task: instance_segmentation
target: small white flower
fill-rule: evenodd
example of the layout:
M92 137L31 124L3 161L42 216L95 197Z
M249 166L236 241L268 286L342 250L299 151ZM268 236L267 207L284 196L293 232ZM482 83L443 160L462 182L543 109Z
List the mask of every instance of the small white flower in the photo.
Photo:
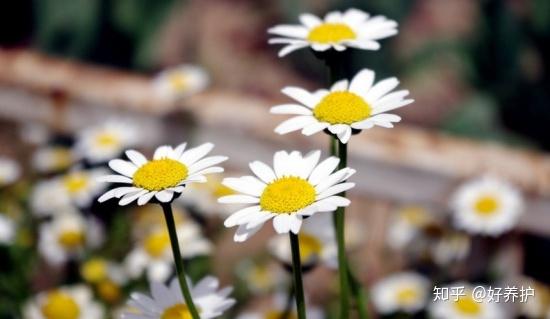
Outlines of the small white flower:
M172 319L191 318L191 315L182 295L177 277L171 281L169 287L159 282L151 281L151 296L139 293L132 293L128 304L131 308L121 315L121 319ZM215 277L207 276L194 285L188 281L193 302L196 307L201 319L208 319L220 316L235 303L234 299L228 297L232 290L231 286L219 290L219 282Z
M44 146L35 151L32 157L32 165L34 169L40 173L54 173L66 170L75 162L75 157L71 149L67 147L61 146Z
M420 206L406 206L400 208L396 213L391 222L387 234L388 245L393 249L402 249L411 243L419 234L424 227L433 222L433 218L425 208Z
M300 230L303 218L319 212L328 212L350 204L348 199L337 195L353 187L354 183L344 182L356 171L349 168L344 168L334 172L338 165L339 159L335 157L330 157L318 164L321 155L321 151L314 151L304 156L298 151L287 152L280 151L275 153L273 163L274 169L259 161L250 163L250 167L256 176L245 176L238 178L225 178L223 184L242 194L220 197L219 202L226 203L250 204L253 205L239 210L226 219L224 223L226 227L239 226L234 237L235 241L240 242L244 241L254 234L262 227L264 223L272 219L275 231L280 234L292 232L297 235Z
M302 229L298 235L300 248L301 262L305 265L310 265L322 262L333 268L337 268L337 249L333 224L332 214L328 213L318 213L304 220ZM279 236L272 238L269 244L269 248L276 257L287 264L292 264L291 247L287 236Z
M503 181L487 176L470 181L461 186L455 193L451 201L451 208L453 212L453 218L456 226L472 234L478 234L496 236L512 229L517 223L519 218L523 212L523 200L521 195L518 190L511 185Z
M86 128L78 135L75 147L75 151L78 157L86 159L92 164L106 162L120 155L124 150L139 144L143 134L137 125L128 121L117 119L111 119L104 123Z
M269 303L266 307L256 310L247 311L237 316L237 319L260 319L283 318L287 307L288 300L288 296L283 294L278 293L271 297ZM317 306L306 304L306 317L309 319L324 319L325 317L324 312ZM293 299L289 301L292 303L290 312L285 318L298 318L295 301Z
M383 16L377 16L371 17L366 13L360 10L351 8L344 12L335 11L327 13L323 20L316 16L311 14L303 14L299 16L301 25L278 25L269 29L267 32L281 37L269 39L269 44L286 44L279 52L279 56L282 57L292 52L306 47L310 47L316 51L325 51L332 48L338 51L343 51L347 48L354 48L366 50L378 50L380 47L378 40L392 36L398 33L397 28L397 22L390 20Z
M15 238L16 232L16 224L14 220L6 214L0 213L0 245L8 245L12 243Z
M55 177L55 179L44 180L36 183L32 191L30 198L30 204L32 212L35 216L44 217L57 214L68 210L74 207L68 194L59 179Z
M429 289L429 281L423 276L419 274L411 272L402 272L387 277L381 280L374 285L371 290L371 298L378 312L385 315L399 312L403 312L411 314L415 313L423 309L426 305L428 299Z
M449 291L454 287L464 287L464 295L457 298L453 296L449 296L448 300L438 300L432 303L429 310L431 317L429 318L440 319L500 319L509 318L509 317L504 310L501 303L492 302L487 299L489 298L478 298L482 300L475 300L472 295L473 286L460 282L449 285Z
M448 234L445 234L434 243L431 248L431 253L435 262L439 265L446 266L462 260L468 256L471 246L471 241L469 236L465 234L457 232L452 232Z
M285 87L282 92L299 103L279 105L271 108L271 113L278 114L290 114L295 116L285 121L275 128L275 132L279 134L286 134L300 129L304 135L309 136L326 129L331 133L337 136L342 143L347 143L352 134L353 130L359 131L377 126L392 128L394 123L398 122L402 119L398 115L385 113L412 103L413 99L406 99L410 91L404 90L390 92L398 86L399 82L396 78L390 78L374 83L375 73L368 69L362 69L350 82L346 80L341 80L333 84L330 90L322 89L315 92L309 92L304 89L296 87Z
M103 242L104 236L102 227L97 220L90 218L88 221L77 212L66 212L54 216L52 220L41 225L39 235L39 252L49 264L58 265L64 263L70 258L81 258L86 248L96 248Z
M201 215L212 216L217 216L225 218L229 216L234 210L227 205L223 205L217 202L219 197L229 195L235 194L235 191L222 184L222 179L217 176L213 176L205 183L198 183L192 184L185 188L181 195L176 202L180 203L184 206L196 209Z
M209 83L209 76L203 68L195 65L181 65L164 71L157 75L153 80L153 86L156 91L158 96L162 99L169 100L174 100L178 98L186 97L197 93L205 89Z
M94 319L103 318L104 314L104 310L99 303L95 302L91 291L88 287L79 284L78 286L62 287L49 291L40 293L25 305L23 312L23 319L51 319L55 318L74 319Z
M19 164L11 159L4 157L0 156L0 187L6 186L13 183L17 181L17 180L21 175L21 168Z
M59 183L61 184L64 191L72 202L77 206L82 208L91 205L94 199L105 189L105 185L98 180L100 177L105 175L106 171L101 168L96 169L84 170L76 169L71 171L59 178Z
M164 281L172 274L174 261L168 232L165 225L155 227L141 240L137 244L127 257L124 263L126 270L130 277L137 278L146 272L148 279L152 281ZM212 249L210 242L201 235L200 228L195 224L187 222L183 222L176 225L176 230L181 252L183 258L190 258L202 255L207 255Z
M187 184L195 182L206 182L206 174L223 172L223 168L214 166L226 160L226 156L214 156L202 158L213 149L214 145L210 143L206 143L194 148L186 150L186 142L174 148L167 146L161 146L156 149L152 160L147 160L144 155L134 150L126 150L126 155L131 161L116 159L109 161L109 167L121 175L110 175L100 178L105 182L124 184L128 184L128 186L117 187L107 192L99 198L99 202L103 202L112 198L120 198L119 205L123 206L137 200L138 205L144 205L154 197L161 202L171 202L175 194L182 192Z

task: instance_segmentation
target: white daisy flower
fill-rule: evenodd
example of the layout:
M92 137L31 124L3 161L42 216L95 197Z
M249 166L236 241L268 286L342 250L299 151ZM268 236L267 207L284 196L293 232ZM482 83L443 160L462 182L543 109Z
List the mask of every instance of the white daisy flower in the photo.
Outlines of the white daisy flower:
M175 195L182 192L187 184L195 182L206 182L206 174L223 172L223 168L214 166L226 160L226 156L214 156L202 158L213 149L214 145L210 143L206 143L194 148L186 150L186 142L174 148L167 146L161 146L156 149L152 160L147 160L144 155L134 150L126 150L126 155L131 161L116 159L109 161L109 166L120 175L108 175L100 179L106 182L128 184L128 186L117 187L107 192L99 198L99 202L103 202L112 198L120 198L119 205L123 206L137 200L138 205L144 205L154 197L161 202L171 202Z
M23 319L51 319L55 318L72 319L94 319L103 318L104 314L104 310L102 306L93 300L93 295L91 291L88 287L79 284L78 286L62 287L49 291L40 293L25 305L23 311Z
M286 87L281 92L300 103L294 103L275 106L271 108L271 113L278 114L291 114L295 116L285 121L275 128L275 132L279 134L286 134L300 129L304 135L309 136L326 129L331 133L337 136L342 143L347 143L353 132L371 128L376 125L392 129L394 123L401 121L399 115L384 113L412 103L413 99L406 99L410 91L404 90L390 92L398 86L399 82L396 78L388 78L374 84L375 72L368 69L363 69L350 81L342 80L333 84L330 90L322 89L315 92L309 92L304 89L296 87Z
M230 195L237 194L234 190L222 184L222 177L214 176L205 183L198 183L192 184L185 188L182 195L176 200L184 206L193 208L199 211L199 213L208 216L219 216L225 218L229 216L233 211L232 207L218 203L217 199L220 197Z
M462 185L454 194L451 201L451 206L453 213L453 218L456 226L472 234L477 234L497 236L514 228L523 212L524 205L522 197L518 190L511 185L503 181L487 176L470 181Z
M378 312L385 315L399 312L403 312L411 314L415 313L423 309L426 305L429 295L430 288L428 279L419 274L411 272L403 272L391 275L377 282L371 289L371 298Z
M209 83L209 77L206 71L199 66L186 64L165 70L156 76L153 80L152 84L158 96L163 99L168 100L174 100L178 98L186 97L197 93L205 89Z
M72 202L77 206L82 208L90 206L95 198L105 189L105 184L100 182L99 183L99 178L105 175L106 171L101 168L96 169L84 170L76 169L71 171L59 178L59 183L61 184L64 191Z
M302 14L299 18L302 25L278 25L269 29L267 32L281 37L269 39L269 44L286 44L279 52L279 57L282 57L292 52L303 48L310 47L316 51L325 51L332 48L338 51L344 51L347 47L366 50L378 50L380 47L378 40L392 36L398 33L397 28L398 23L383 16L378 16L370 17L369 14L357 9L352 8L342 12L336 11L330 12L325 16L323 20L316 16L311 14Z
M0 245L8 245L12 243L15 238L16 234L16 224L14 220L6 214L0 213Z
M64 263L70 258L80 258L87 248L97 248L104 241L104 235L102 227L97 220L91 218L87 220L76 212L66 212L55 216L51 221L43 223L40 228L38 249L43 258L49 263L53 265L58 265Z
M75 147L75 152L78 158L86 159L92 164L105 162L119 156L125 149L138 145L142 137L140 129L137 125L129 121L117 119L112 119L101 124L89 127L80 132L78 135Z
M15 182L21 175L21 168L19 164L13 160L6 157L0 156L0 187L6 186Z
M31 162L34 169L40 173L54 173L66 170L75 162L75 157L71 149L67 147L61 146L45 146L36 150L33 154Z
M323 262L332 268L337 268L337 250L332 217L333 215L329 213L318 213L304 220L302 229L298 235L300 249L301 261L304 266L315 264L319 262ZM277 236L270 240L269 247L272 253L280 260L290 265L292 264L291 247L287 236Z
M431 246L431 254L435 263L442 266L446 266L464 259L468 256L471 246L471 241L469 236L465 234L457 232L452 232L448 234L445 234L435 243Z
M172 274L173 270L174 260L171 248L169 233L165 226L158 226L153 229L141 240L137 244L129 254L124 263L126 270L130 277L137 278L146 272L148 279L152 281L164 281ZM191 258L197 256L210 254L212 247L209 241L203 237L198 226L191 223L180 223L176 225L176 230L179 240L181 253L183 258Z
M414 206L405 206L398 209L390 224L387 234L387 242L390 247L397 250L402 249L409 245L420 233L423 228L433 222L433 218L426 208L419 206Z
M220 197L219 202L224 203L253 204L236 212L226 219L224 223L226 227L239 226L234 237L235 241L240 242L244 241L257 232L266 221L273 219L274 230L280 234L291 232L297 235L301 227L303 218L310 216L318 212L329 212L350 204L349 199L336 195L353 187L354 183L344 182L356 171L349 168L344 168L334 172L340 160L336 157L330 157L318 164L321 152L316 150L304 156L298 151L287 152L279 151L274 154L274 169L259 161L250 163L250 167L256 176L245 176L238 178L225 178L223 184L242 194Z
M450 285L449 286L449 290L453 287L464 287L464 294L458 297L452 296L445 300L438 300L432 303L429 310L431 317L429 318L440 319L498 319L509 318L503 308L502 304L489 301L489 298L480 298L481 300L474 299L472 295L473 286L462 283L455 283Z
M121 319L174 319L191 318L191 314L183 298L178 280L175 277L168 286L154 280L151 284L151 296L139 293L133 293L128 303L131 308L121 315ZM219 282L215 277L207 276L194 285L188 281L193 302L197 309L201 319L208 319L220 316L235 303L234 299L228 297L232 291L232 287L227 287L219 290Z
M56 179L50 179L37 182L32 190L30 198L30 204L32 213L36 216L43 217L58 214L74 207L68 194L59 179L55 178Z
M290 313L284 317L288 301L288 296L284 294L279 293L270 298L268 306L256 310L246 311L239 315L238 315L236 319L265 319L286 318L293 319L298 318L298 316L294 299L291 300L292 306ZM325 317L324 312L318 307L314 305L306 304L306 317L309 319L324 319Z

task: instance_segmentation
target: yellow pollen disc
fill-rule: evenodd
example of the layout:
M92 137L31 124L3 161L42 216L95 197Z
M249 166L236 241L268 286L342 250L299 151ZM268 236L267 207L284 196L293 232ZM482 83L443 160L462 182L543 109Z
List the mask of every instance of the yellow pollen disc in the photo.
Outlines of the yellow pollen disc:
M274 310L268 312L264 315L264 319L279 319L283 317L284 313L280 311ZM295 312L294 311L290 313L285 317L284 318L291 319L297 319L297 316Z
M260 198L260 205L263 210L279 214L295 212L308 206L314 202L316 195L315 188L307 181L298 177L284 177L277 179L266 186Z
M69 250L73 250L80 247L84 244L85 238L85 236L83 232L75 230L71 230L69 231L65 231L60 234L58 238L58 243L66 249Z
M114 134L105 132L97 135L95 141L97 146L107 148L115 147L119 145L120 145L120 140L118 136Z
M157 258L163 255L170 244L170 240L169 235L167 231L156 231L151 234L145 239L144 244L144 248L147 253L152 257Z
M321 254L322 248L322 244L320 240L316 237L303 232L299 234L299 240L300 254L302 261L306 262L311 259Z
M402 287L404 288L398 290L396 296L397 303L400 305L407 306L413 304L417 299L418 301L419 294L417 290L411 287Z
M161 159L150 161L137 169L133 176L133 182L135 186L151 191L159 191L176 186L188 176L188 168L182 163L176 160L165 158Z
M457 311L463 314L468 315L475 315L480 314L482 309L479 303L475 301L472 297L468 296L461 296L454 304Z
M103 280L107 277L107 266L106 262L102 259L98 258L94 258L84 263L81 270L82 276L85 280L91 283L95 283L99 282Z
M170 75L168 80L172 89L179 92L185 90L188 86L188 81L185 75L184 75L180 73L175 73L171 75Z
M160 319L192 319L192 316L188 308L185 304L178 304L166 309L163 313Z
M313 110L313 116L320 121L332 124L351 124L365 119L371 116L372 108L363 98L353 93L345 91L339 91L330 93L326 96L317 104Z
M327 44L337 43L343 41L356 39L356 35L354 31L347 25L342 23L324 23L314 28L309 32L308 37L308 41L316 43Z
M88 186L89 182L89 178L85 173L79 172L75 172L77 173L70 173L66 176L64 177L63 182L65 187L70 194L74 194L84 190Z
M489 216L495 214L498 210L500 206L499 200L495 197L490 195L486 195L479 198L478 198L474 205L474 208L476 212L480 215L485 216Z
M101 299L109 303L115 303L120 300L121 296L121 291L119 286L113 282L109 280L105 280L100 282L97 286L97 292Z
M80 310L78 305L71 296L65 293L58 291L52 292L47 295L41 309L43 316L47 319L75 319L79 318L80 314Z

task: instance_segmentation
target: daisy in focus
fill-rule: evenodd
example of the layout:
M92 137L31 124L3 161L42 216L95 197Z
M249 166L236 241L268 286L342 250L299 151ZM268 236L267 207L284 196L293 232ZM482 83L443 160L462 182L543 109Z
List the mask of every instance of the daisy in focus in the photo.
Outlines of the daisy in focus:
M428 279L419 274L411 272L404 272L402 273L394 274L383 279L378 282L372 287L371 292L372 300L377 310L381 314L386 315L399 312L413 314L421 310L425 307L428 300L430 288Z
M220 197L219 202L229 204L249 204L247 208L240 209L225 220L224 225L228 227L239 226L233 239L238 242L244 241L261 229L264 223L272 219L274 228L277 233L282 234L291 232L297 235L300 230L303 218L308 217L318 212L330 212L350 204L349 199L336 195L352 188L356 184L345 181L356 172L349 168L344 168L334 172L340 160L336 157L330 157L318 164L322 152L314 151L304 156L298 151L287 152L280 151L275 153L273 161L273 169L261 161L250 162L250 168L256 176L245 176L238 178L225 178L223 184L237 191L239 194Z
M172 201L175 195L179 195L187 184L195 182L206 182L206 174L223 172L223 168L214 166L226 160L226 156L217 156L205 157L215 146L209 142L194 148L186 150L186 142L174 148L170 146L161 146L156 149L152 160L148 160L144 155L134 150L129 150L125 152L130 161L115 159L110 161L109 166L119 175L110 175L102 177L102 181L111 183L124 184L124 186L116 187L102 195L98 200L103 202L112 198L120 198L119 205L123 206L137 200L137 205L143 205L154 198L160 202L166 203Z
M184 301L177 279L173 279L168 287L159 282L151 281L151 296L140 293L133 293L128 303L129 308L122 314L120 318L125 319L186 319L191 318L191 314L187 306ZM234 299L228 297L232 290L231 286L219 290L219 282L215 277L209 276L199 281L196 285L190 284L191 295L194 303L199 313L201 319L208 319L220 316L235 303Z
M410 91L402 90L391 92L398 86L399 82L396 78L387 78L374 84L375 74L373 70L363 69L350 82L346 80L341 80L333 84L330 90L322 89L315 92L309 92L304 89L296 87L286 87L281 92L299 103L294 103L275 106L271 108L271 113L278 114L289 114L295 116L285 121L275 128L275 132L282 135L291 132L301 130L302 134L309 136L326 129L332 134L336 135L343 144L348 142L353 132L371 128L377 126L392 128L394 123L398 122L402 119L398 115L385 113L412 103L415 100L407 99Z
M40 293L25 305L23 311L23 319L30 319L94 319L103 318L104 314L104 310L101 305L93 300L93 295L91 291L88 287L81 285L63 287Z
M286 45L279 51L279 57L282 57L292 52L303 48L310 47L316 51L325 51L331 49L338 51L343 51L349 48L353 48L367 50L378 50L380 47L379 40L392 36L398 33L397 27L398 23L383 16L378 16L370 17L369 14L357 9L352 8L342 12L337 11L329 12L323 19L311 14L302 14L299 18L302 25L278 25L269 29L268 33L278 36L269 40L269 44L282 44Z
M75 147L75 152L78 158L85 159L92 163L103 163L121 155L124 150L137 145L141 139L140 128L136 125L128 121L114 119L98 125L89 127L83 130L79 133Z
M21 175L21 168L19 164L13 160L5 157L0 156L0 187L6 186L16 182Z
M205 89L209 83L209 77L206 71L201 67L194 65L182 65L166 70L157 75L153 80L153 87L160 98L166 100L172 100L189 96L197 93Z
M454 221L457 227L464 230L469 233L474 234L497 236L514 228L523 212L524 205L522 197L519 191L509 184L493 177L486 176L481 178L470 181L462 185L454 194L451 201L451 207Z
M464 287L464 295L456 297L449 297L448 300L437 300L431 304L430 311L431 318L438 319L498 319L509 318L505 314L502 304L490 301L489 298L479 298L482 300L477 300L472 297L473 286L462 283L454 283L448 287Z

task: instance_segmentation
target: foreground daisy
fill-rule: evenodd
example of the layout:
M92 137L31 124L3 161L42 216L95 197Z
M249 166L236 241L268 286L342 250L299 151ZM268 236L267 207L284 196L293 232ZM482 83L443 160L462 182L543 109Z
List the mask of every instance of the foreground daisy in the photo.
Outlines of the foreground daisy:
M91 290L85 286L79 285L78 286L64 287L41 293L36 296L26 304L23 310L23 319L30 319L94 319L103 318L104 314L104 309L97 303L93 301L93 296Z
M205 174L224 172L222 167L213 166L227 160L226 156L218 156L204 157L213 149L214 145L210 143L206 143L197 147L186 150L186 142L174 148L167 146L161 146L156 149L152 160L147 160L144 155L134 150L128 150L125 154L131 161L116 159L109 161L109 167L121 175L110 175L102 177L101 181L128 185L115 188L107 192L99 198L99 202L103 202L112 198L121 198L118 204L123 206L137 200L138 205L144 205L154 197L159 201L165 203L171 202L176 194L181 193L187 184L195 182L206 182Z
M257 232L266 221L273 219L274 230L280 234L292 232L297 235L300 230L303 218L319 212L335 211L338 207L348 206L350 201L343 197L336 195L353 187L354 183L345 182L356 170L345 168L334 172L340 160L335 157L330 157L318 164L321 152L316 150L304 156L298 151L287 152L281 151L275 153L273 163L273 169L260 161L250 162L250 168L256 176L245 176L238 178L225 178L223 184L235 190L241 194L224 196L218 200L222 203L228 203L247 204L251 205L236 212L226 219L224 223L226 227L239 226L234 237L235 241L240 242L244 241Z
M168 287L158 282L151 282L151 296L139 293L133 293L128 303L130 308L120 316L121 319L187 319L192 318L189 310L182 296L180 288L177 279L173 279ZM208 319L220 316L235 303L234 299L228 297L232 290L230 286L218 291L219 283L215 277L208 276L199 281L196 285L190 285L190 289L193 301L199 313L201 319Z
M474 287L470 285L462 283L455 283L450 285L449 286L449 291L454 287L464 287L464 294L458 298L454 296L447 298L444 298L448 300L438 300L432 303L430 309L430 318L439 319L496 319L509 318L505 314L502 303L498 303L493 301L489 301L489 298L479 298L480 300L473 299L472 292Z
M301 25L280 25L270 28L267 32L281 37L269 39L269 44L286 44L279 52L279 56L282 57L296 50L309 47L316 51L325 51L332 48L338 51L344 51L348 47L367 50L377 50L381 47L377 40L389 37L398 33L397 28L397 23L382 16L369 17L369 14L357 9L349 9L344 12L335 11L329 12L323 19L311 14L304 14L300 15L300 19Z
M508 183L492 177L487 176L467 182L458 189L452 197L451 204L455 224L460 228L472 234L479 234L497 236L512 229L517 223L519 218L523 212L523 200L518 190Z
M376 308L379 313L386 315L394 313L401 312L412 314L422 310L426 305L429 293L429 281L423 276L416 273L407 272L394 274L381 280L374 285L371 291L371 297Z
M205 89L209 83L209 76L203 68L193 65L182 65L164 71L156 76L153 81L153 86L156 92L161 99L172 100L195 94Z
M21 173L21 169L19 165L14 161L8 158L0 156L0 187L8 185L13 183L20 177Z
M86 128L78 135L75 150L78 158L83 158L92 163L102 163L119 156L124 150L137 145L140 141L142 137L138 126L128 121L111 119L104 123Z
M282 92L299 103L294 103L275 106L271 108L271 113L280 114L290 114L295 116L279 125L275 130L278 134L284 134L295 131L301 130L304 135L309 136L326 129L331 133L337 136L342 143L347 143L353 132L371 128L375 125L392 129L394 123L398 122L402 119L398 115L384 113L412 103L413 99L406 99L410 91L404 90L390 92L398 86L399 82L396 78L390 78L374 83L375 73L368 69L363 69L350 81L342 80L333 84L330 90L322 89L315 92L309 92L299 87L285 87Z

